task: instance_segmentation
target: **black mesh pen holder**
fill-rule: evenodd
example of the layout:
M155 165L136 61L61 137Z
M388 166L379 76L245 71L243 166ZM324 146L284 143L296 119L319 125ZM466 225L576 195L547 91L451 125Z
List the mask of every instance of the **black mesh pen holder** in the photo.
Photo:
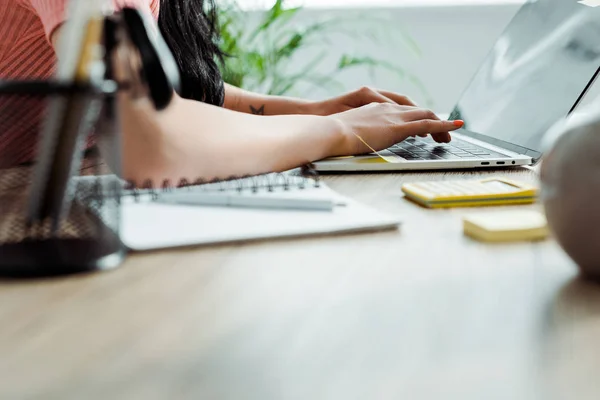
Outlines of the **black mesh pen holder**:
M115 98L117 90L115 83L107 80L101 87L70 85L48 82L0 82L0 277L15 278L46 277L113 269L120 265L126 255L126 249L119 237L121 185L118 179L120 156L120 126ZM38 148L45 114L49 111L50 100L61 97L71 101L88 100L85 117L76 124L77 136L81 142L74 162L76 166L68 181L63 210L60 220L49 218L32 220L29 213L34 186L34 173L38 160Z

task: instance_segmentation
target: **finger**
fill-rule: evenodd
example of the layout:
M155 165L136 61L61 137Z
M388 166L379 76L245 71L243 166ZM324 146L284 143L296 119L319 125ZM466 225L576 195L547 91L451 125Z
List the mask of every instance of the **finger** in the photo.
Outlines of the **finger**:
M373 103L383 103L398 104L391 99L384 96L378 92L368 87L364 87L350 94L347 102L349 106L356 108Z
M438 143L450 143L451 141L451 136L449 132L443 132L441 133L434 133L431 135L434 141Z
M414 103L408 97L391 92L387 91L379 90L378 92L383 95L393 100L398 104L403 105L414 107L419 107ZM431 119L440 120L436 113L430 112L429 117L427 118ZM425 109L419 108L419 110L427 110Z
M440 120L439 116L429 109L423 108L407 107L403 107L404 112L405 111L404 115L409 116L409 118L414 118L413 120L421 119L428 118L426 119Z
M416 107L417 105L408 97L404 95L399 94L388 91L382 90L377 90L378 93L387 98L391 100L397 104Z
M436 142L442 144L451 142L451 137L449 132L434 132L436 133L431 133L432 139Z
M407 122L425 120L434 120L439 121L439 119L432 110L422 109L416 109L408 111L402 113L402 119ZM448 132L441 132L439 133L433 133L432 136L435 141L439 143L448 143L452 140ZM418 134L418 136L423 137L427 137L427 134Z
M413 121L402 124L398 124L395 133L399 136L396 138L400 141L409 136L414 135L427 134L438 135L441 140L446 134L449 138L449 132L459 129L463 125L463 121L444 121L428 119L422 119L424 120Z
M439 120L433 111L426 109L416 108L412 108L402 112L402 119L407 122L422 120Z
M439 133L431 132L432 138L438 143L450 143L452 139L450 132L451 131L462 128L464 125L464 121L462 120L452 120L450 121L441 121L439 122L444 122L450 124L450 123L454 125L455 129L451 129L450 128L448 132L441 132Z

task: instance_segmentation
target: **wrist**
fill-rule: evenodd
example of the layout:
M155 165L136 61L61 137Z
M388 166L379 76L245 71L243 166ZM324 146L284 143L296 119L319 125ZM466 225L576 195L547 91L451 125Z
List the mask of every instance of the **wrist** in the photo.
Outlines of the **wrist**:
M326 143L323 147L324 151L323 158L346 155L348 152L347 147L348 149L348 127L340 120L331 116L321 116L325 125L324 132L320 132L326 139Z
M303 100L297 100L295 104L296 114L307 115L315 115L322 116L327 115L322 112L321 102L317 101Z
M246 111L242 109L242 101L241 90L238 89L234 91L232 90L226 91L226 95L225 100L224 107L233 111L244 112Z

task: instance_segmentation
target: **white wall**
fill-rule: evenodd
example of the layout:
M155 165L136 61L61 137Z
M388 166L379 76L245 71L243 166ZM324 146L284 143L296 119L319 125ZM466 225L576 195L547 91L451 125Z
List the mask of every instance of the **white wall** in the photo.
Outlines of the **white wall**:
M449 112L463 89L496 39L519 8L522 0L490 0L475 2L464 0L423 0L419 1L395 0L362 1L355 0L350 7L337 4L328 8L323 1L316 7L307 6L301 13L297 22L301 24L321 18L336 17L364 21L357 24L345 24L349 28L360 33L363 39L354 40L342 35L335 35L329 38L331 45L327 45L329 53L324 62L322 72L328 72L343 53L373 56L401 66L417 76L424 84L433 102L429 104L423 92L408 80L400 80L396 74L383 71L373 79L365 68L348 71L338 76L346 91L365 84L407 94L421 104L426 105L441 113ZM322 98L337 94L323 89L304 87L300 95L310 98ZM404 30L415 40L421 52L420 56L415 55L401 38ZM308 60L317 55L319 50L314 49L303 51L297 55L298 59ZM365 37L373 33L381 37L375 42ZM396 6L373 5L365 8L365 4L392 4ZM592 99L600 90L596 90L591 97ZM455 5L462 2L471 4ZM369 22L375 18L379 22Z
M518 9L519 5L485 5L484 6L404 7L363 9L344 9L338 8L329 10L311 9L304 10L298 21L334 16L346 18L361 17L365 20L370 18L387 20L385 23L366 22L358 24L355 28L361 33L373 32L381 37L379 42L375 42L365 37L361 40L354 41L342 35L337 35L331 38L330 53L326 62L330 66L344 53L370 56L383 59L402 67L418 77L424 84L433 102L430 106L440 112L448 112L496 38L501 32ZM426 98L420 89L408 80L400 80L396 74L384 70L372 79L365 67L344 72L340 77L346 90L366 84L407 94L422 104L427 104ZM401 31L406 31L415 42L420 50L420 55L415 54L402 38ZM317 98L333 94L319 90L303 93L309 97ZM316 50L312 51L299 54L301 58L309 59Z

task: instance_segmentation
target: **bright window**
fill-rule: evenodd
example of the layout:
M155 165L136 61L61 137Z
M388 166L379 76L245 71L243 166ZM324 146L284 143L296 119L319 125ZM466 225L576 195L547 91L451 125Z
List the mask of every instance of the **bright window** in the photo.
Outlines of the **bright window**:
M289 6L303 5L310 8L335 8L386 7L416 7L439 6L462 6L466 5L477 6L511 4L523 4L527 0L287 0ZM263 8L271 6L274 0L237 0L239 4L246 8Z

